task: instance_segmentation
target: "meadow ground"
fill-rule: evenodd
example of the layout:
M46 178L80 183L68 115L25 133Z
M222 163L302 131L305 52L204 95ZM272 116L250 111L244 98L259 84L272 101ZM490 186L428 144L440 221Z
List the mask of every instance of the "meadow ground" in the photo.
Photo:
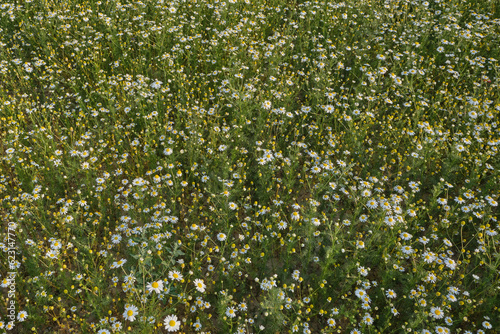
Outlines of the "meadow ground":
M498 223L500 118L499 78L500 42L500 2L467 0L306 1L288 0L152 0L94 1L2 0L0 6L0 247L0 332L25 333L439 333L500 333L500 244Z

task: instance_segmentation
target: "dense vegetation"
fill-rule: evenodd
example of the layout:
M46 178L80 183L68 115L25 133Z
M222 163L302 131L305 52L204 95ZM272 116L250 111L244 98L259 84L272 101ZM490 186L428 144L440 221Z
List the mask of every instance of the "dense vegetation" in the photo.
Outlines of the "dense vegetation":
M186 0L182 1L7 0L0 5L0 248L0 286L0 332L33 333L163 333L168 331L218 333L494 333L500 327L499 150L500 139L499 116L500 5L498 1L455 0L317 1Z

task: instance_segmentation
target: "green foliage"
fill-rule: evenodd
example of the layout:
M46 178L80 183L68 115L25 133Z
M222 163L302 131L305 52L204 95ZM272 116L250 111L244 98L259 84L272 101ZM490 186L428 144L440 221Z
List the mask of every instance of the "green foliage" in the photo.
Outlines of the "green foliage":
M310 333L494 332L500 324L498 301L500 250L498 215L499 187L499 58L498 1L349 1L345 2L291 1L90 1L4 1L0 6L0 146L1 284L6 292L0 298L0 332L158 333L167 331L226 333ZM15 323L3 314L12 300L15 304Z

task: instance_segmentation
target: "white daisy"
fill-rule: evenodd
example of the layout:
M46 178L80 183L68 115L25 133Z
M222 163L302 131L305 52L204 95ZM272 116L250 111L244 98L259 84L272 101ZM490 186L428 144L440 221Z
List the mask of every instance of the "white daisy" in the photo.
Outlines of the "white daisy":
M166 329L170 332L176 331L179 330L181 323L180 319L179 321L176 315L168 315L164 320L164 324Z
M150 293L153 291L154 291L159 294L160 293L163 291L163 281L161 280L157 281L155 281L147 284L148 293Z
M196 289L200 292L205 292L206 285L204 284L203 280L199 279L195 279L193 283L195 284Z
M133 321L135 320L136 316L138 313L138 309L136 306L132 305L127 305L123 314L123 316L126 320Z

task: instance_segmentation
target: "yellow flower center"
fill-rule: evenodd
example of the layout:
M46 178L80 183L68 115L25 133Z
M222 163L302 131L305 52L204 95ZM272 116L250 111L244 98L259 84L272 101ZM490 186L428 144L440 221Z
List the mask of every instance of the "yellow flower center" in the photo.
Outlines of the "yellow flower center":
M172 327L174 327L176 325L176 321L174 320L170 320L169 322L169 326Z
M158 289L159 285L157 282L153 282L152 285L152 287L156 289L157 287Z
M133 315L134 313L132 310L128 310L127 312L127 316L129 316L129 317Z

